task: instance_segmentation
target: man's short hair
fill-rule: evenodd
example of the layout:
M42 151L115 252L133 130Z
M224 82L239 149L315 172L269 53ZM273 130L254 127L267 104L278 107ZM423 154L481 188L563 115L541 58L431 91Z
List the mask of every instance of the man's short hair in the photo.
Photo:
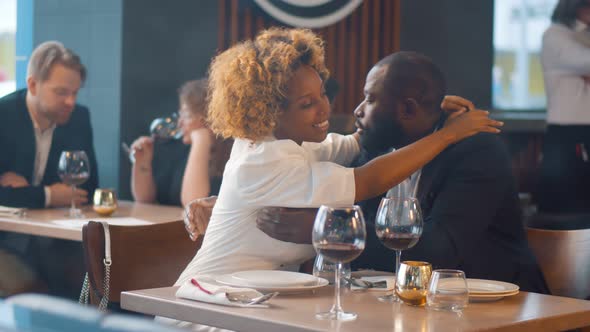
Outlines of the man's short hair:
M68 68L79 72L82 82L84 82L86 78L86 69L82 63L79 56L71 50L64 47L62 43L55 41L48 41L39 45L32 53L27 69L27 76L41 81L45 81L49 78L50 70L54 64L60 64Z
M440 105L446 93L446 83L443 72L433 62L430 58L419 53L402 51L394 53L384 58L377 63L376 66L386 65L388 66L384 81L384 88L387 94L392 95L395 99L414 98L421 106L430 111L436 112L440 112Z

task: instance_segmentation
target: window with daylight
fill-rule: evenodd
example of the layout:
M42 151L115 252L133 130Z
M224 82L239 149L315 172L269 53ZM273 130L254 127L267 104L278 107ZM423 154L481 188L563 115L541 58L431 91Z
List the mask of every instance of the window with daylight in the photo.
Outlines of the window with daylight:
M0 97L12 92L16 89L16 61L15 57L16 51L16 34L17 0L1 0L0 3Z
M544 110L546 103L542 70L540 62L540 53L543 33L550 24L550 18L553 10L559 0L494 0L494 64L492 70L492 87L493 107L497 109L514 110Z

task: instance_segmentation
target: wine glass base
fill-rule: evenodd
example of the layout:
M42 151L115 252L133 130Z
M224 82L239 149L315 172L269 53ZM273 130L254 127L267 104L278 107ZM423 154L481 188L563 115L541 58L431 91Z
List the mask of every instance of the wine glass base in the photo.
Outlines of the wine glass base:
M318 313L315 315L316 319L321 320L327 320L348 321L354 320L358 317L356 313L340 311L330 311L328 312L324 312Z
M70 208L68 212L69 213L65 215L68 217L77 219L84 218L85 218L85 216L82 212L81 209L75 208L74 209Z
M397 303L401 302L398 296L397 295L389 294L387 295L379 296L378 299L380 302L389 303Z

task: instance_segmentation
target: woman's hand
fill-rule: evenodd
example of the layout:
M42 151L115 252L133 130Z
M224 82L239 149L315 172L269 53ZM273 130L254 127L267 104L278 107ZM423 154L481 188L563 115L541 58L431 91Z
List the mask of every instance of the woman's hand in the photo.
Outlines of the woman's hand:
M134 141L131 146L131 150L135 159L135 164L141 167L146 167L144 168L150 169L153 158L153 145L154 141L153 138L145 136L141 136Z
M458 111L469 110L474 110L475 108L474 104L470 101L464 98L459 96L448 95L444 97L444 98L440 106L443 111L448 114Z
M500 131L497 127L503 126L503 122L497 121L489 118L489 111L475 110L469 111L463 110L451 113L446 121L442 131L446 133L445 137L449 139L451 143L455 143L465 138L480 132L499 133Z
M196 199L190 202L185 206L184 213L184 219L185 227L192 241L196 241L199 236L205 234L212 212L212 210L217 200L217 196L210 196L208 197Z

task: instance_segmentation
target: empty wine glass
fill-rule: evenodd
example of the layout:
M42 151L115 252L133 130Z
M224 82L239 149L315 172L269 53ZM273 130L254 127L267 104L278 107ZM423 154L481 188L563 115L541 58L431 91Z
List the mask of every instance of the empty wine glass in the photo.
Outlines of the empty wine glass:
M150 134L156 139L161 139L165 140L172 139L178 139L182 137L182 131L178 124L178 117L177 113L174 113L169 116L165 117L160 117L153 120L150 125Z
M71 207L69 211L69 216L73 218L80 218L84 217L80 210L76 208L75 201L75 192L76 186L82 184L87 181L90 175L90 164L87 156L84 151L62 151L58 164L58 174L63 183L71 185L72 190Z
M418 200L412 197L389 197L381 200L375 219L375 225L376 235L384 245L388 248L396 251L395 273L398 274L400 265L401 251L407 249L412 248L418 241L422 233L423 227L423 223L421 211ZM393 290L392 294L379 297L379 300L385 302L396 302L400 301Z
M364 219L361 208L357 206L338 208L325 206L321 206L316 216L312 234L313 245L317 253L322 255L325 259L336 264L336 269L335 276L341 276L342 263L348 263L358 257L365 248L366 232ZM357 313L347 312L343 312L340 302L340 283L341 278L335 277L335 300L331 309L327 312L317 313L315 318L320 319L340 320L343 321L349 320L353 320L357 317Z

